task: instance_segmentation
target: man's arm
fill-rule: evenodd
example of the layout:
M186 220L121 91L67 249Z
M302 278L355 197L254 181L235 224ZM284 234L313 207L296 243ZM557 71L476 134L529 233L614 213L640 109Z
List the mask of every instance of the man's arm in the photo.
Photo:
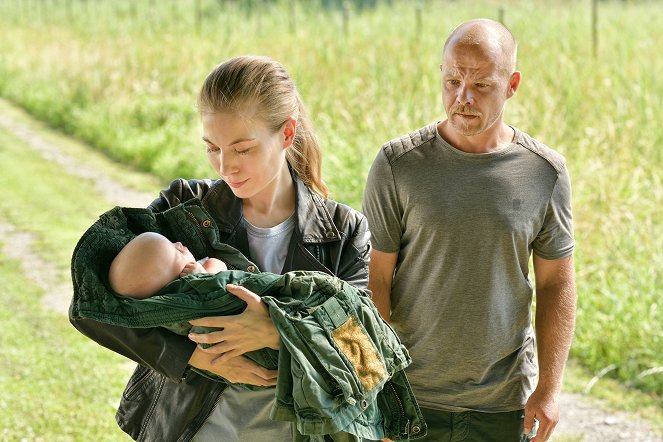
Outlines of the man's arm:
M379 251L374 248L371 251L369 266L369 275L368 288L372 293L372 300L378 311L385 321L389 322L391 314L391 290L393 278L398 256L398 252L392 253L388 253ZM381 442L391 442L391 439L384 438Z
M390 321L391 301L391 290L394 272L397 263L398 253L385 253L372 248L369 266L369 278L368 289L373 293L372 300L379 312L386 321Z
M547 442L559 420L559 409L557 401L561 388L564 369L573 336L575 323L576 293L573 258L571 256L555 260L547 260L535 255L533 259L536 285L536 307L535 322L537 342L537 351L539 366L539 379L536 389L527 402L525 410L525 433L530 432L535 416L540 424L537 435L533 440Z

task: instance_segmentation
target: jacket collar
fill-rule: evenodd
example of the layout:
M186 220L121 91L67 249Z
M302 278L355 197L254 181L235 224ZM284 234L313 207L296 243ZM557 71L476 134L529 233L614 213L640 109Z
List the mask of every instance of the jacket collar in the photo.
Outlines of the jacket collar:
M302 243L326 243L340 240L340 234L328 210L324 199L303 183L296 174L292 173L293 180L296 188L296 205L297 227ZM216 180L204 198L206 206L217 223L219 229L233 236L240 230L244 230L243 223L242 201L234 195L225 181L221 180Z

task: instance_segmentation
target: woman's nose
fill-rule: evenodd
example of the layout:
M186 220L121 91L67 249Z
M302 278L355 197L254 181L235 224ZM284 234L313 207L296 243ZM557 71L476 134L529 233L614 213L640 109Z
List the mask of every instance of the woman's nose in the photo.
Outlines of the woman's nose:
M220 162L220 168L219 172L221 176L228 176L234 174L232 173L237 173L238 169L237 163L232 157L232 155L223 155Z

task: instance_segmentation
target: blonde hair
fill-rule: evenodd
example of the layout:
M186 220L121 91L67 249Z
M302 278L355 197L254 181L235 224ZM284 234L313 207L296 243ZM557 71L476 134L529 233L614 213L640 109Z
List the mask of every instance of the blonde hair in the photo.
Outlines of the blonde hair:
M256 116L274 130L278 130L290 117L297 118L296 134L293 143L286 151L286 158L290 167L304 183L326 199L329 192L321 174L322 158L321 149L302 101L292 80L283 66L271 58L262 56L240 56L228 60L216 66L206 79L198 96L198 110L202 113L210 113L226 111L240 112L250 106L256 106Z

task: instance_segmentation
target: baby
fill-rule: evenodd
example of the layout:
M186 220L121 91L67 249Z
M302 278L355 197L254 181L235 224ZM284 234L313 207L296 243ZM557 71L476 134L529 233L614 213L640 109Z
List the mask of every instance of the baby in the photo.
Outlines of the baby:
M142 299L152 296L169 283L178 278L193 273L208 273L215 274L228 268L222 260L214 258L207 258L197 261L185 245L180 242L173 243L163 235L153 232L146 232L138 235L126 244L114 259L111 264L109 272L109 281L112 289L118 294L138 299Z

